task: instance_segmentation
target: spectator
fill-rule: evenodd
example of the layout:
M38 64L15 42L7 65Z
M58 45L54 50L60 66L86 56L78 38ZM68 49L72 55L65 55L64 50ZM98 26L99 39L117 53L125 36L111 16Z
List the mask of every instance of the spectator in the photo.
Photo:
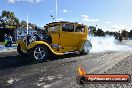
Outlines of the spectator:
M9 45L7 46L11 46L13 42L12 40L12 36L10 35L8 35L8 43Z
M8 37L6 33L4 36L5 43L4 41L5 44L5 47L7 47Z
M7 34L5 34L5 47L10 47L12 45L13 41L12 40L12 36L10 35L7 36Z

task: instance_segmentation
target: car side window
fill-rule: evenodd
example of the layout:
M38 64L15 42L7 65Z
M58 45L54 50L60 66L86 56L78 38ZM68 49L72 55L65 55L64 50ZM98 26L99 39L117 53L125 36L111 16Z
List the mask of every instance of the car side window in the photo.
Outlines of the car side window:
M50 32L55 32L60 30L60 25L53 25L55 26L50 26L48 30Z
M77 26L75 30L75 32L84 32L84 26Z
M69 32L74 32L74 25L70 24L63 24L62 27L62 31Z

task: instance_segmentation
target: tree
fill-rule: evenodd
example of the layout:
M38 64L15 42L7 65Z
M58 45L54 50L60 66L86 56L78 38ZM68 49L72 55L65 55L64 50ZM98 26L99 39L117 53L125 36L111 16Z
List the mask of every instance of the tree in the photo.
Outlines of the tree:
M3 12L2 10L2 16L1 16L7 26L12 26L10 25L14 26L19 27L20 23L18 18L16 17L15 16L14 12L12 12L4 10Z
M128 37L128 31L124 30L123 29L121 34L123 38L127 39Z
M7 16L7 14L5 10L3 11L2 12L2 18Z
M27 22L22 20L20 23L20 27L22 28L26 28L27 26Z
M129 35L128 33L129 38L132 38L132 30L130 30Z
M100 36L98 37L103 36L104 38L105 35L104 31L102 29L98 29L97 32L97 36Z

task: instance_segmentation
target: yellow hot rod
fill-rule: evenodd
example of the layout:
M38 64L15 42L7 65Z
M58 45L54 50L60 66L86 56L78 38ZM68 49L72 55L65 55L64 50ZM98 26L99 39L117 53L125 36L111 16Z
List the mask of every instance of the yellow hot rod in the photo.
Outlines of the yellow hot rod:
M81 53L79 54L88 54L92 46L89 40L88 39L88 27L85 25L74 22L51 22L53 23L46 24L42 33L40 34L35 34L34 37L29 35L26 36L26 39L16 41L18 45L17 50L20 55L25 55L26 53L30 55L34 60L39 61L43 61L47 59L49 55L53 54L58 55L63 55L70 52L74 52L77 51Z

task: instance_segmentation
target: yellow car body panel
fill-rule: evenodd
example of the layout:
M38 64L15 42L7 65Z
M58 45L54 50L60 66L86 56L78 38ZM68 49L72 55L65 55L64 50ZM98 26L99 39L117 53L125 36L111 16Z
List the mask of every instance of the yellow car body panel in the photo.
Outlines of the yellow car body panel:
M54 51L51 47L52 46L48 46L50 45L45 42L41 41L36 41L32 42L32 43L28 45L27 49L30 49L36 46L37 45L44 45L48 47L49 49L50 51L51 49L51 52L57 55L63 55L63 53L58 53Z
M52 35L51 36L52 38L52 44L59 44L59 33L57 32L53 32L48 34Z
M27 48L26 43L22 40L17 40L16 43L19 44L22 50L27 50Z

